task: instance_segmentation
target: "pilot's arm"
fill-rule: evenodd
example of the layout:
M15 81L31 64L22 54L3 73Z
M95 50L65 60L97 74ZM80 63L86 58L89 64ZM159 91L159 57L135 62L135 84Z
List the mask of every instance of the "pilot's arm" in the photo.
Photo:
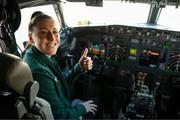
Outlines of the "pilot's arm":
M75 81L81 73L86 72L89 70L91 70L93 65L93 60L92 62L91 57L87 57L88 51L87 47L86 49L85 49L83 54L79 60L79 62L68 72L64 73L64 76L68 83L68 85L72 85L71 84L74 79Z

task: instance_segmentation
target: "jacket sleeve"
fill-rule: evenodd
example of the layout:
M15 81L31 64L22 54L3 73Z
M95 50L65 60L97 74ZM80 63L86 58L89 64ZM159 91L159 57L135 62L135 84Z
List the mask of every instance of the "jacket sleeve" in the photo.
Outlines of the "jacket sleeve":
M81 104L78 105L74 107L72 107L70 101L67 100L69 99L66 99L63 93L62 88L60 83L57 84L59 84L58 86L60 87L56 88L55 83L55 82L52 78L52 76L47 75L47 71L45 74L45 72L43 73L33 73L33 76L34 80L38 81L40 85L40 87L39 91L38 96L43 98L50 103L53 113L55 119L78 119L78 118L86 113L86 111L83 105ZM59 92L58 94L57 92L57 88Z
M80 64L78 62L72 69L67 72L64 72L64 76L66 80L69 85L75 80L83 73L85 72L80 68Z

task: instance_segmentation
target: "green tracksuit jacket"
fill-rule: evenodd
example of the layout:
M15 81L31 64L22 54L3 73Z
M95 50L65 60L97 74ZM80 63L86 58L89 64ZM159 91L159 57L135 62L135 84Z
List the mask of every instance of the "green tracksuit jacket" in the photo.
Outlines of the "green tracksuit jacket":
M32 46L30 46L26 51L23 58L24 60L29 66L31 70L33 75L33 79L39 82L40 88L38 94L38 96L44 99L50 103L53 114L55 119L78 119L78 118L86 113L85 107L81 104L76 105L78 106L73 107L71 106L70 95L70 91L71 85L73 81L81 72L81 70L79 64L76 64L74 68L70 71L68 73L64 74L59 67L55 59L51 57L49 57L41 53L39 50Z

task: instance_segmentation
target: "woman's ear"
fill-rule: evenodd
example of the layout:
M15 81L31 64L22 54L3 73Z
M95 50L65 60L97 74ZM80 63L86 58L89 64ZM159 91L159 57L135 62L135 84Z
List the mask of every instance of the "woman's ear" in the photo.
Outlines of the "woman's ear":
M33 36L32 38L32 33L29 33L28 36L31 43L34 43Z

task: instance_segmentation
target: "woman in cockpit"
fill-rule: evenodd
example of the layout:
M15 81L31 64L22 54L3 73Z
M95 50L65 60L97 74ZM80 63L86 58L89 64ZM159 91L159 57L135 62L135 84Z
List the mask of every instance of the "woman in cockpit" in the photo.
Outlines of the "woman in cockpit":
M53 57L56 53L60 43L59 29L58 25L53 18L45 14L42 14L32 18L29 24L29 37L31 44L25 52L24 55L24 61L26 61L29 65L33 75L33 79L39 82L40 86L40 90L39 91L38 96L43 98L48 101L51 105L53 114L55 119L79 119L79 118L87 113L90 113L95 114L97 110L97 105L91 100L85 102L79 100L75 102L73 102L73 106L71 105L70 94L71 84L76 77L78 77L77 75L81 74L82 72L87 71L92 69L92 62L93 62L88 56L87 58L88 49L85 49L85 50L82 56L79 61L80 62L76 64L73 69L64 75L61 70L57 63L57 62Z

